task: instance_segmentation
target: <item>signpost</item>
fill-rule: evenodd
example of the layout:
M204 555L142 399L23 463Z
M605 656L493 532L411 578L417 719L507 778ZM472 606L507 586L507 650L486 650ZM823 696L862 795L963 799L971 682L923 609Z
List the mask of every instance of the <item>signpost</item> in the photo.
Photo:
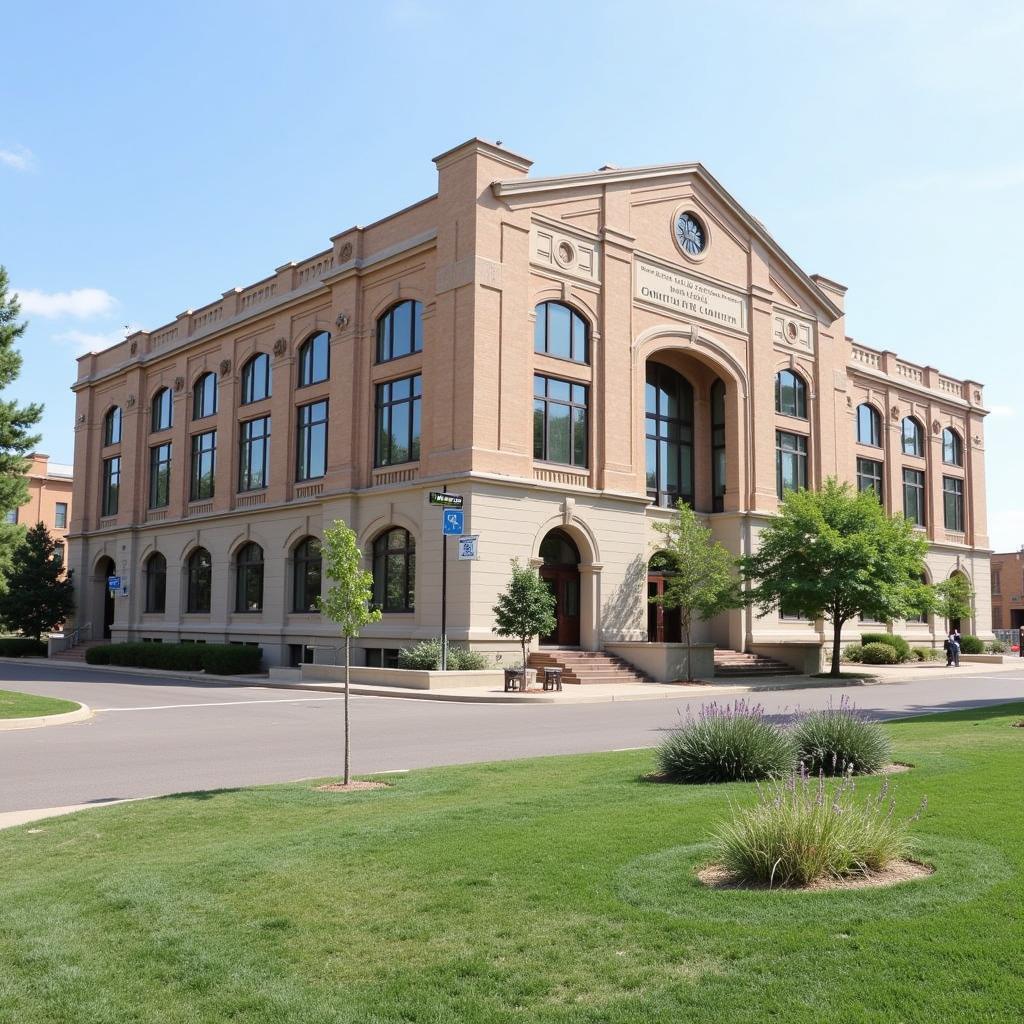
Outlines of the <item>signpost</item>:
M464 499L462 495L449 494L445 491L440 492L436 491L431 491L429 495L429 502L433 505L445 506L450 508L459 509L463 508Z
M479 556L479 546L478 548L479 535L464 535L459 537L458 542L458 560L478 560Z
M443 537L442 560L442 597L441 620L441 656L440 667L443 672L447 669L447 545L449 536L459 537L464 531L463 495L447 494L447 484L443 491L430 491L429 502L433 505L442 506L442 533Z
M116 591L121 589L122 585L122 581L120 576L109 576L107 580L107 586L109 591Z

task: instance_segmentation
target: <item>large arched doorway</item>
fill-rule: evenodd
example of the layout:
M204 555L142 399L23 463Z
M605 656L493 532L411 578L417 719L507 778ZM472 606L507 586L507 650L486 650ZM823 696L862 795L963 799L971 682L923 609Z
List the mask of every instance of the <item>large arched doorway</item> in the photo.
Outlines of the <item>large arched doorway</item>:
M577 546L564 530L556 529L549 532L541 542L539 553L542 560L540 575L555 597L556 628L551 634L540 638L540 644L546 646L578 646L580 642L580 555Z
M658 552L653 555L648 565L647 587L648 603L648 643L680 643L682 639L680 612L678 608L666 608L650 599L663 596L671 574L671 563L664 553Z
M111 639L111 630L114 620L115 609L113 593L108 586L108 577L116 575L116 567L113 559L109 557L103 557L97 565L97 572L99 579L99 585L102 589L102 605L103 609L102 628L102 639Z

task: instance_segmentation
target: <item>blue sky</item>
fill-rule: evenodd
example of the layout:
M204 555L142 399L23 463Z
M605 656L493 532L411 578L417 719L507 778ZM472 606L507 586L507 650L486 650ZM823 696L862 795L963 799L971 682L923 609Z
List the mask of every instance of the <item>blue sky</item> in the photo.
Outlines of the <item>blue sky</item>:
M72 461L74 356L120 339L125 324L151 328L325 246L330 233L368 222L434 191L432 156L475 134L534 158L536 174L700 159L802 265L848 285L847 331L863 342L986 384L990 532L997 551L1024 545L1024 419L1019 240L1024 234L1024 7L1015 3L873 2L823 3L436 3L384 0L374 4L215 2L157 5L95 2L9 5L4 16L4 60L0 68L0 255L31 317L16 395L46 401L42 448L59 461Z

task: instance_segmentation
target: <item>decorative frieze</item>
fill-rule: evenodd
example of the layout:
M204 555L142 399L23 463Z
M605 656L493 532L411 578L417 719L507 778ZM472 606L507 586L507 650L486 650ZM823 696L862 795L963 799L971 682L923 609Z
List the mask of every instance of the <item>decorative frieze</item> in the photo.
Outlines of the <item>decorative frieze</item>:
M579 279L599 283L599 244L582 234L559 228L545 222L535 221L531 226L530 249L530 260L534 265Z

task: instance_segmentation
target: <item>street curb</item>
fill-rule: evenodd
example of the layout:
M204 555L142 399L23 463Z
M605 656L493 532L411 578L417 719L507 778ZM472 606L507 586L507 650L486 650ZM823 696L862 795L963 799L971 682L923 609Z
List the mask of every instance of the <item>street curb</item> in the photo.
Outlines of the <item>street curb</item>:
M8 719L0 719L0 731L9 731L68 724L85 720L93 717L94 712L86 704L81 704L77 710L60 714Z

